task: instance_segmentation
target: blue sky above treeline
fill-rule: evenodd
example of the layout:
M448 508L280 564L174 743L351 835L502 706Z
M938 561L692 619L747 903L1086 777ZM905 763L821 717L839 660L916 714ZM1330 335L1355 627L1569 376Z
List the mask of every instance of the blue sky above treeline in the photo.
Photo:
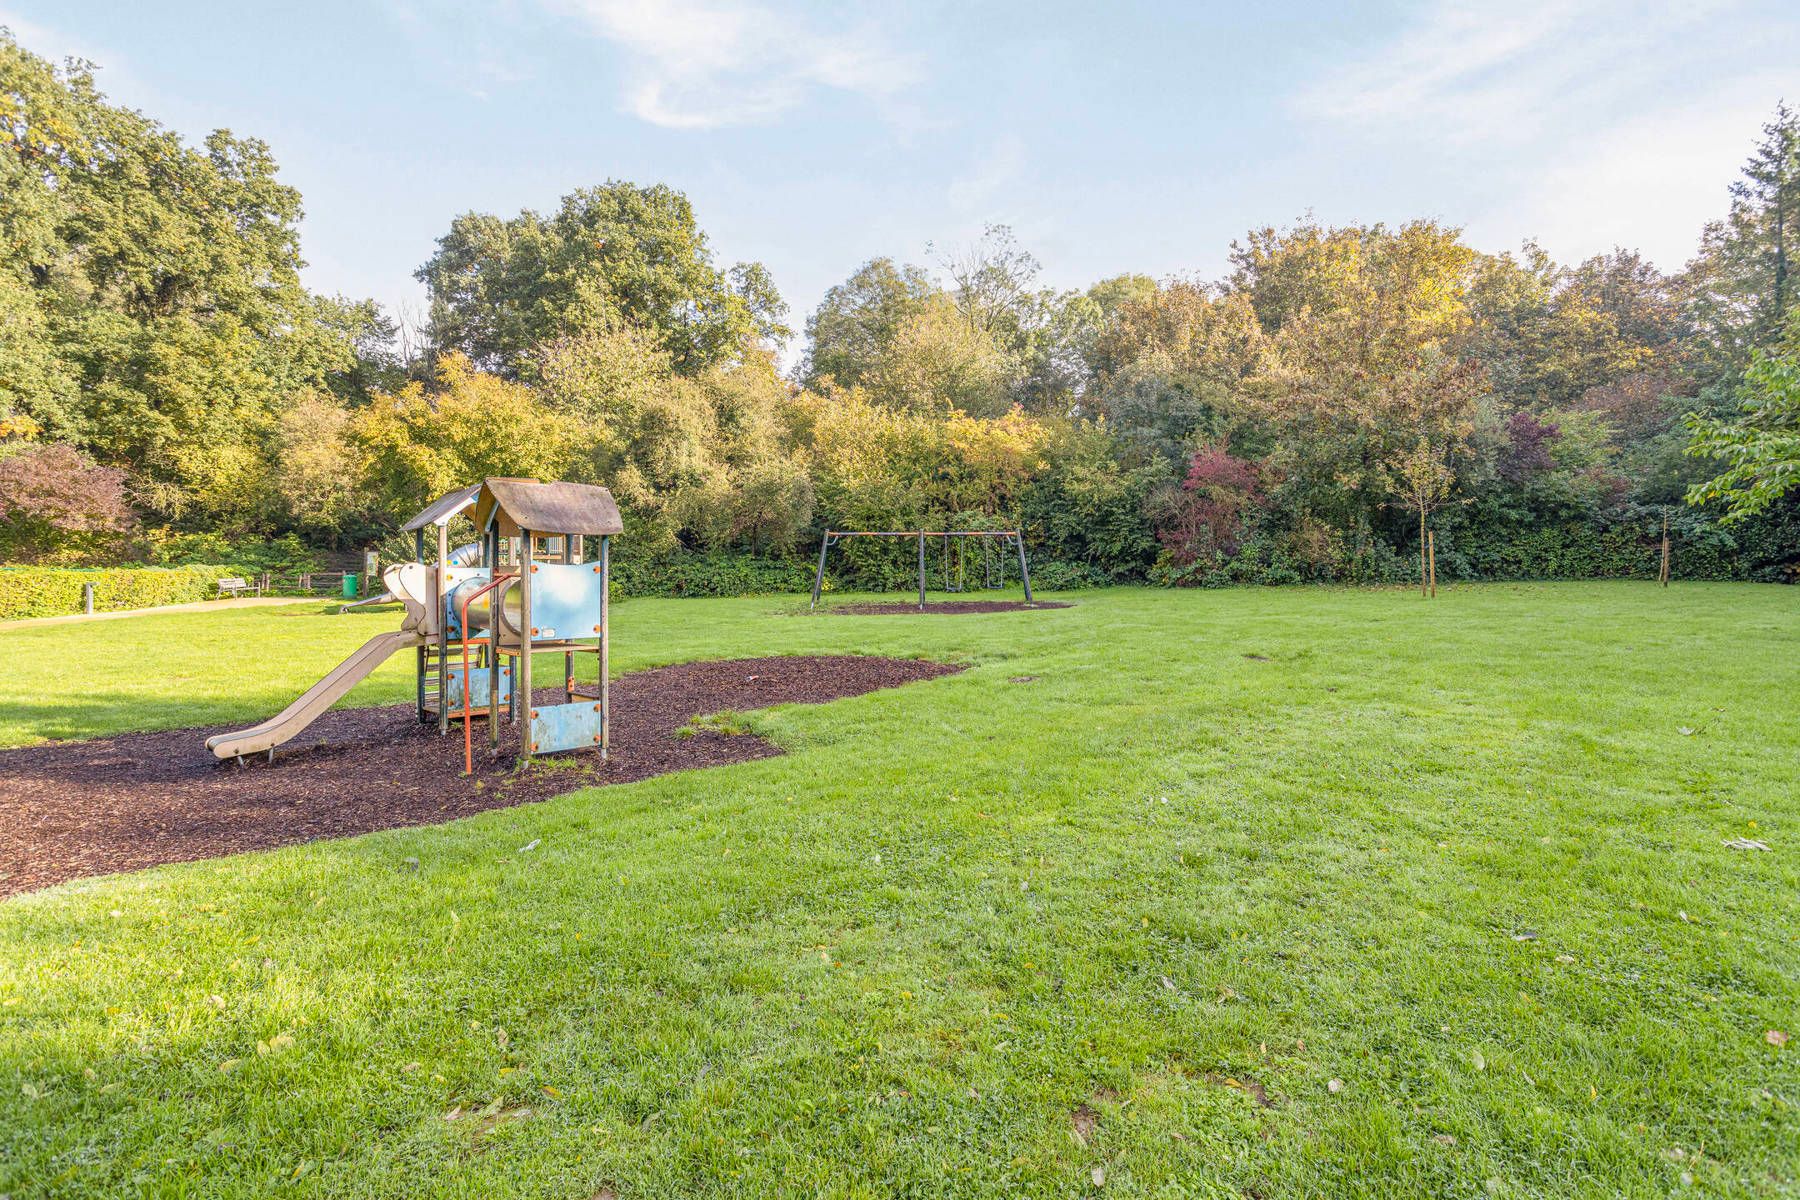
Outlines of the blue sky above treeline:
M1682 266L1778 100L1800 103L1800 6L1758 0L1636 4L1599 0L1381 4L1043 3L796 4L775 0L511 0L488 4L371 0L268 6L169 0L153 5L89 0L0 0L0 19L35 53L93 59L106 92L197 139L217 125L266 139L307 205L304 244L310 285L421 314L424 292L411 276L458 212L552 209L563 192L611 178L667 183L689 194L721 260L759 259L769 265L800 326L825 289L877 254L916 262L974 239L986 223L1009 223L1059 287L1124 273L1220 275L1233 237L1309 213L1332 223L1435 217L1464 227L1473 244L1496 251L1535 237L1559 259L1634 246L1668 271Z

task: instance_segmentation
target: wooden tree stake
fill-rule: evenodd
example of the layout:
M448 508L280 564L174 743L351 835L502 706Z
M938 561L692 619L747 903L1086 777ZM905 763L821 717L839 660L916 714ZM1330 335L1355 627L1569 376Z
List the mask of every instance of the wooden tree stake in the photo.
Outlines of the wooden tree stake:
M1671 565L1670 558L1670 543L1668 525L1668 516L1666 506L1663 515L1663 524L1661 544L1661 561L1659 575L1659 584L1665 588L1669 586Z
M1435 564L1435 530L1428 532L1427 539L1429 570L1429 595L1434 599L1437 591Z

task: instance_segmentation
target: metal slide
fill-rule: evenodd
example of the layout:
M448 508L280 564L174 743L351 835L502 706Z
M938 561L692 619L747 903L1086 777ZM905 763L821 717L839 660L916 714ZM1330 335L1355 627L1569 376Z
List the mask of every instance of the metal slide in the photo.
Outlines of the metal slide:
M421 644L425 639L414 631L404 629L381 634L372 638L275 717L258 725L238 732L219 734L208 739L207 746L219 760L269 751L298 735L354 686L397 651Z

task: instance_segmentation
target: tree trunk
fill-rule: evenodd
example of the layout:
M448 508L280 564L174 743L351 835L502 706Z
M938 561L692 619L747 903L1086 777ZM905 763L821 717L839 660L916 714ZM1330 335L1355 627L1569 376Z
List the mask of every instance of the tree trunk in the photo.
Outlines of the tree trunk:
M1422 505L1419 516L1419 556L1421 591L1422 597L1428 597L1427 556L1425 514Z
M1785 211L1787 182L1784 176L1778 176L1776 194L1775 217L1774 311L1778 329L1785 314L1785 283L1787 271L1785 240Z

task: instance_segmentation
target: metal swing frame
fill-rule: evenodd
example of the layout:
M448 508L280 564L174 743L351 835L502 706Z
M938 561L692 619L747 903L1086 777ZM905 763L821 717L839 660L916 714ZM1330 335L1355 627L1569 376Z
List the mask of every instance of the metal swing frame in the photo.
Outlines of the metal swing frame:
M948 550L951 538L969 538L1000 539L1003 551L1008 547L1016 549L1026 605L1034 604L1026 552L1021 532L1016 530L920 531L842 531L826 530L822 537L809 610L814 611L819 603L829 550L843 540L855 537L916 539L918 556L918 608L925 612L928 574L926 550L928 539L943 539L943 545Z
M1004 557L1000 560L998 573L993 553L993 539L983 539L978 543L982 551L979 564L973 568L962 550L963 544L944 538L940 557L943 592L950 594L961 594L972 590L983 591L1004 589ZM976 570L980 571L979 583L971 583L971 575Z

